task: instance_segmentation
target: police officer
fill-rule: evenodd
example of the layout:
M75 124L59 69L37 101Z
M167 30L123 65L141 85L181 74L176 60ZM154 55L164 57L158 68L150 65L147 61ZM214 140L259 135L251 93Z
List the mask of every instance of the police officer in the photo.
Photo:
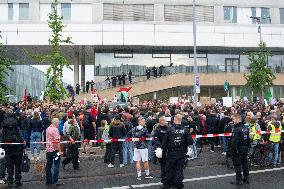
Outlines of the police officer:
M159 123L154 131L155 143L155 149L160 148L162 147L162 143L165 136L167 132L168 128L168 122L166 120L165 116L163 116L159 118ZM166 159L164 158L160 158L159 160L161 168L161 183L164 183L165 179L166 172L165 171Z
M6 153L7 170L8 174L7 180L8 184L8 187L13 187L13 186L17 187L22 186L21 179L21 166L24 147L24 145L12 145L4 144L3 147ZM3 128L3 133L2 142L5 143L23 143L24 141L21 137L20 129L19 128L17 119L13 117L12 112L12 110L9 110L6 117L3 121L1 125ZM15 184L14 181L14 171L15 173Z
M235 182L231 182L231 184L237 185L241 185L244 183L243 182L248 184L249 182L249 176L248 157L249 137L249 129L245 127L242 123L241 115L237 113L232 116L232 121L233 119L234 126L232 134L232 144L231 142L232 150L232 156L233 164L235 168L236 176L236 180ZM243 179L242 176L242 171L243 173Z
M183 172L184 164L186 157L188 146L193 144L193 142L192 138L188 129L182 127L181 123L182 121L182 115L178 114L174 117L174 122L173 126L169 128L167 133L164 138L162 146L163 154L163 159L165 156L166 160L166 168L165 166L166 174L165 181L163 185L163 188L168 189L166 188L174 187L178 189L180 189L184 188L183 182Z

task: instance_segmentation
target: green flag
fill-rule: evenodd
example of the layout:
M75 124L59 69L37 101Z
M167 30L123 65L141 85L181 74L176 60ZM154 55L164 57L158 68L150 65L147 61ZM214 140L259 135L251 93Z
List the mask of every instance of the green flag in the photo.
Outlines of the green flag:
M269 89L266 94L265 97L265 98L267 101L269 103L272 97L272 93L271 93L270 89Z

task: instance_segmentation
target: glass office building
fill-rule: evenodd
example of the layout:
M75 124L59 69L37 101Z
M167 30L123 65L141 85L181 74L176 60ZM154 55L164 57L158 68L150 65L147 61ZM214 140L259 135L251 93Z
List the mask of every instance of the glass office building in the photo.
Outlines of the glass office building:
M13 95L17 96L19 100L23 99L24 95L25 89L27 89L27 94L30 93L32 97L39 97L41 94L41 90L42 92L45 88L45 74L41 71L29 65L13 65L12 67L13 69L6 78L6 83L7 85L10 89L9 95Z

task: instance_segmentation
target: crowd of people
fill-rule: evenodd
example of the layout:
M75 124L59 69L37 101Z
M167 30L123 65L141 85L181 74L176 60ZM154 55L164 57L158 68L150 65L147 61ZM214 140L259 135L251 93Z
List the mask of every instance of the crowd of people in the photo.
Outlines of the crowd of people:
M87 102L85 105L84 103L54 103L54 104L30 102L26 107L21 103L10 105L10 104L0 104L0 125L1 125L1 132L0 133L2 143L19 142L23 145L1 145L7 156L4 159L0 159L0 183L7 182L8 186L21 186L21 160L25 148L31 151L32 160L40 160L41 149L43 145L34 142L49 142L44 146L46 152L46 185L62 185L58 182L60 164L62 163L63 169L68 163L72 162L74 170L80 169L79 147L83 148L83 154L89 155L93 153L93 145L99 145L105 149L105 155L103 160L107 167L112 168L116 167L115 154L119 154L119 168L136 162L137 180L142 180L141 162L143 162L147 180L153 178L150 173L149 161L154 163L160 162L162 182L166 188L175 186L182 189L182 175L173 175L174 170L179 169L183 166L188 145L192 145L193 154L191 159L197 159L196 148L194 147L198 139L205 145L210 145L210 150L213 154L217 149L222 147L223 155L226 155L232 151L234 164L238 169L236 184L240 184L242 176L240 175L241 166L243 169L244 182L248 182L248 170L246 170L245 157L242 159L234 157L234 149L237 149L237 151L247 153L250 146L254 145L262 140L269 141L269 144L275 150L270 154L271 166L277 166L281 158L277 155L283 148L279 149L280 134L274 133L276 130L282 130L283 115L284 115L284 104L281 101L277 101L276 104L265 107L260 102L245 102L239 101L233 104L233 107L225 107L218 103L197 108L193 108L192 102L181 103L177 105L169 104L168 102L158 100L141 103L140 105L128 104L126 107L109 107L107 102L100 102L100 103ZM241 125L237 136L193 139L190 137L197 134L210 134L233 132L237 125ZM93 144L90 140L98 139L109 140L109 139L148 138L154 137L155 140L128 141L121 141ZM244 131L242 125L248 129L249 138L243 140L235 137L240 137L240 133ZM157 158L154 153L155 149L163 148L163 157ZM259 134L260 131L271 131L272 134L263 135ZM172 136L178 136L180 134L186 138L180 137L182 140L176 140ZM239 148L241 146L246 146L244 140L248 139L247 148ZM69 141L68 144L60 144L58 142ZM8 174L7 180L6 177L6 169ZM245 138L245 134L241 134L242 137ZM83 141L82 144L75 141ZM53 165L55 167L51 172ZM65 159L61 162L61 158Z

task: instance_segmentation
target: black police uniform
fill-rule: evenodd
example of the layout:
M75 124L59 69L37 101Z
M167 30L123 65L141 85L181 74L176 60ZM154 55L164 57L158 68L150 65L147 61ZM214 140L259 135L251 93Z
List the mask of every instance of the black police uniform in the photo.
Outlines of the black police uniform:
M7 169L8 174L7 181L9 186L13 185L14 169L15 171L15 182L16 186L21 186L21 166L23 153L24 145L2 145L2 146L6 153L6 157ZM24 141L21 137L20 130L18 126L18 120L10 115L2 122L3 132L2 143L9 142L15 142L20 143ZM14 138L17 140L13 141L9 141L9 138Z
M180 125L175 125L171 127L170 127L165 137L164 138L162 146L163 152L163 158L166 157L166 168L165 166L166 174L165 181L163 187L163 188L167 188L174 187L178 189L180 189L184 187L183 182L182 182L184 178L183 173L184 164L186 156L188 146L193 144L193 142L192 138L188 129L184 128Z
M236 175L236 182L232 182L232 184L234 184L238 185L242 184L242 171L243 173L243 181L247 183L249 182L248 178L249 176L248 157L249 137L249 130L241 123L237 123L239 124L235 124L233 129L232 136L231 147L232 153L232 158L235 169Z
M165 126L158 125L155 130L154 132L155 142L155 149L159 148L163 148L162 147L163 140L166 134L167 134L168 128L169 127ZM159 158L159 160L161 168L161 183L164 183L165 179L166 171L165 173L166 158Z

